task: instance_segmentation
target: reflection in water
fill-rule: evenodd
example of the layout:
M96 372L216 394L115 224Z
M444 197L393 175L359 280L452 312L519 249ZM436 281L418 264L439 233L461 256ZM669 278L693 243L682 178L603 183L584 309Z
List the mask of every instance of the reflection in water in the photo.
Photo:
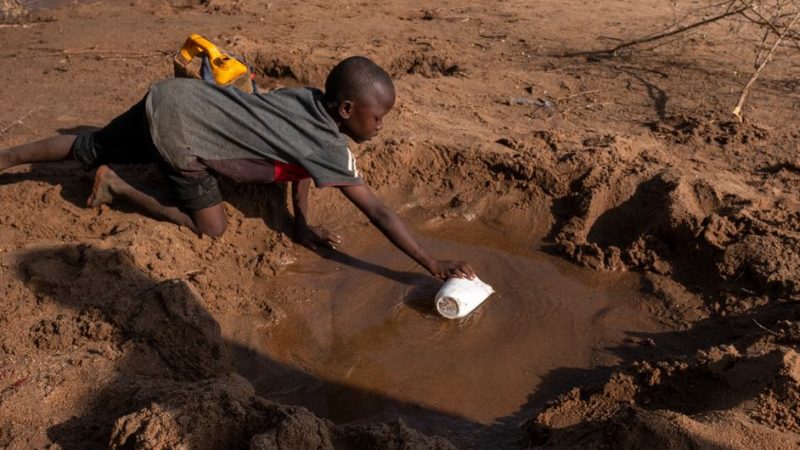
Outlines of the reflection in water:
M483 280L492 285L497 292L468 317L452 321L439 317L432 303L441 282L426 276L389 276L385 273L420 272L415 265L377 237L368 250L365 244L347 251L385 270L364 270L365 264L345 264L327 259L314 260L264 282L264 296L285 293L291 299L286 318L270 329L269 334L248 331L248 324L237 321L233 338L275 360L309 374L308 379L292 379L278 384L262 367L243 368L261 394L282 402L301 404L337 422L402 416L415 426L420 426L412 405L478 424L489 425L539 405L527 404L545 375L564 368L585 368L617 362L602 350L610 345L621 345L626 331L654 331L658 326L635 308L639 294L637 278L630 274L598 274L577 268L557 258L539 254L511 254L501 250L430 238L422 240L431 253L469 261ZM327 382L358 388L365 398L354 398L350 392ZM562 389L582 380L567 380L549 389ZM405 406L387 405L382 398L398 399ZM429 416L421 428L431 425Z

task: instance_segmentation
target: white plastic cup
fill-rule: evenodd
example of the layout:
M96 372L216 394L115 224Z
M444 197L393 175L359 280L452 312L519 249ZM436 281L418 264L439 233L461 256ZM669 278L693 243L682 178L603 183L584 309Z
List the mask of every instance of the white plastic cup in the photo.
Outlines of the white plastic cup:
M485 301L494 291L492 287L481 281L477 276L471 280L466 278L449 278L435 296L435 305L438 312L444 317L450 319L455 319L465 317Z

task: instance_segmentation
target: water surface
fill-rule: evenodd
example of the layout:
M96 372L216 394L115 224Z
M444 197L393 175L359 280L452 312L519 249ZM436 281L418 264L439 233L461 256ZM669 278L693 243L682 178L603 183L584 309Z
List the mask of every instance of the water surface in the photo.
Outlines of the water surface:
M341 254L297 264L260 286L261 295L283 298L286 317L274 326L260 327L242 318L224 326L236 341L296 372L281 375L271 364L259 364L246 355L238 359L239 366L263 396L283 402L304 405L320 415L341 423L362 420L383 420L399 417L426 431L444 434L467 446L485 441L487 430L515 429L542 401L592 377L594 367L618 363L619 355L608 349L620 347L629 331L658 331L657 322L644 311L636 274L602 274L583 269L514 241L504 241L502 235L485 227L451 227L428 233L421 241L432 254L469 261L483 279L497 290L480 308L464 319L448 320L436 314L432 300L441 283L425 275L414 263L372 231L366 231L362 242L351 243L346 249L353 258Z

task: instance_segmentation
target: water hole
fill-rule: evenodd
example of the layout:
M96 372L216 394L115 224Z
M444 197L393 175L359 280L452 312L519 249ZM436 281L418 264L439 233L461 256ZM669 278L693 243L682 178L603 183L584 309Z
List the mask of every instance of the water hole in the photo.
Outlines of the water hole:
M607 376L609 367L640 351L627 337L641 333L656 333L664 329L644 305L647 300L640 290L638 275L629 273L599 273L579 267L508 238L498 231L475 223L425 231L419 240L433 255L468 261L497 292L477 310L462 320L447 320L437 315L432 300L441 283L425 275L423 271L374 231L366 230L347 245L347 253L303 261L259 285L260 296L282 298L286 316L276 325L261 324L243 315L222 322L223 333L247 350L236 357L238 367L264 397L284 403L301 405L337 423L381 421L401 417L405 422L425 432L442 435L464 447L481 446L488 442L500 447L516 438L508 430L519 430L519 425L547 400L573 386Z

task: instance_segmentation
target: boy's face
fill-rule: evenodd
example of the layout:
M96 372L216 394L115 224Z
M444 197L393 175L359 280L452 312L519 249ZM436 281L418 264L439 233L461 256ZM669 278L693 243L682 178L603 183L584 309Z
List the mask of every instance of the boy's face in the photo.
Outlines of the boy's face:
M383 127L383 118L393 107L395 100L395 93L393 89L379 85L375 85L370 93L364 95L360 100L347 100L340 103L338 110L341 121L339 125L340 131L347 135L356 142L360 143L371 139L376 136Z

